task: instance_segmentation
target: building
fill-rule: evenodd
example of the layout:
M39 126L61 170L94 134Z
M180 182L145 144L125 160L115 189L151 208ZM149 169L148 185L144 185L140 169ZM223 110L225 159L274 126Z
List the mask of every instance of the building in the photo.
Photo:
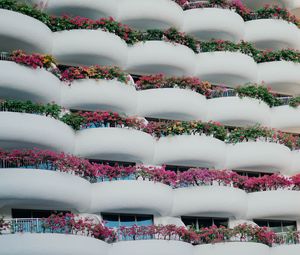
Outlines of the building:
M179 254L208 255L219 254L300 255L299 235L300 203L300 156L299 152L300 114L299 102L300 86L300 44L299 23L292 15L300 16L298 0L262 1L245 0L242 6L240 2L208 1L193 2L165 0L48 0L47 4L33 0L27 5L9 0L0 0L0 108L0 217L0 255L77 254L94 255L135 254L158 255ZM218 237L204 234L202 227L236 230L225 234L220 229ZM109 228L116 230L117 241L108 240L112 233L100 229L102 219ZM182 233L189 227L195 228L187 239ZM261 7L266 3L277 4L291 13L277 7ZM150 230L152 225L170 227L157 230ZM127 233L126 229L137 230L144 233ZM86 220L85 226L79 224L80 216ZM65 17L66 13L77 18Z

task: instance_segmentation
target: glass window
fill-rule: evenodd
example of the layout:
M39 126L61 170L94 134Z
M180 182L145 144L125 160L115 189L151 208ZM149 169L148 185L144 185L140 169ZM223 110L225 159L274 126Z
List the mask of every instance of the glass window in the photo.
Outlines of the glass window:
M261 227L268 227L273 231L277 233L283 232L296 231L297 229L297 225L296 221L290 221L272 220L266 220L254 219L253 221L258 225Z
M253 177L261 177L265 175L271 175L274 173L259 172L251 171L247 171L233 170L237 173L242 176Z
M151 215L141 215L121 214L117 214L103 213L102 216L106 226L113 228L118 228L121 226L129 227L134 225L143 226L148 226L153 225L153 216Z
M12 218L47 218L53 214L66 213L68 213L68 211L62 211L48 210L44 210L26 209L12 209Z
M223 226L227 227L228 225L228 219L226 218L220 218L202 217L192 217L182 216L181 218L184 224L189 228L194 228L198 230L201 228L208 227L212 227L210 226L215 225L218 227Z

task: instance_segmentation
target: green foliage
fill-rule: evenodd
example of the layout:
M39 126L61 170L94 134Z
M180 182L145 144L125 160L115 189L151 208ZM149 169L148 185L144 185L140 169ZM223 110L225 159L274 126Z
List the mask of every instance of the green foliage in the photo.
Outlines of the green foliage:
M248 97L257 99L262 101L269 105L271 107L277 106L281 105L281 104L280 100L273 95L267 88L263 86L251 85L245 86L236 88L235 90L240 98L244 97Z
M38 114L52 117L58 119L61 113L61 107L55 104L51 103L45 104L46 105L34 103L30 101L9 100L2 100L0 103L0 107L2 111L16 112L27 113Z
M66 114L60 118L61 121L70 126L75 130L79 130L83 123L84 123L85 119L84 117L79 115L75 113L68 113L70 114Z

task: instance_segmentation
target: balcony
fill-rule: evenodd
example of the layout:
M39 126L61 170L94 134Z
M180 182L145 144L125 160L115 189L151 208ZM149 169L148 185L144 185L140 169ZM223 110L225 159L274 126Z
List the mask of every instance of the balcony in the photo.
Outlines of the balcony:
M286 3L287 7L291 10L292 14L294 14L299 20L300 16L300 2L299 0L287 1L289 0L284 0Z
M290 255L295 255L300 253L300 245L298 244L294 245L284 245L275 247L271 249L271 255L283 255L281 254Z
M296 219L300 216L300 204L294 201L299 201L300 197L300 191L282 190L278 190L276 191L268 191L256 192L248 194L248 207L247 218L250 219L258 218L256 219L265 218Z
M154 164L157 165L167 164L172 165L192 166L199 167L197 166L212 168L221 168L224 166L226 151L226 145L221 141L212 137L192 135L180 135L182 136L162 137L157 141L154 160Z
M153 162L154 142L152 136L143 132L131 129L119 128L92 128L83 130L77 132L76 137L76 145L75 154L86 158L119 161L143 163Z
M173 192L172 188L164 184L147 181L126 180L124 181L115 181L98 183L92 185L92 200L89 212L93 213L100 212L109 212L134 213L160 215L164 216L170 214L173 202Z
M110 254L115 255L123 254L126 255L140 255L141 253L144 255L180 255L184 254L189 255L193 254L193 246L187 243L177 241L159 240L142 240L138 241L133 241L119 242L112 245L111 249Z
M179 28L182 24L183 20L183 11L177 4L172 1L168 0L150 0L152 1L144 0L123 0L119 2L119 9L118 13L117 20L134 28L142 30L151 29L167 29L171 27Z
M51 14L57 15L61 15L68 14L74 16L80 16L89 18L94 19L98 19L102 17L116 17L117 12L118 8L117 1L115 0L105 1L107 0L96 0L98 1L91 0L87 0L83 2L79 0L49 0L47 4L46 11Z
M260 49L270 49L277 50L289 48L300 49L300 42L299 44L300 35L299 30L295 24L289 23L287 21L270 19L261 19L249 21L245 23L245 41L254 43L255 46Z
M195 247L195 255L209 255L213 254L228 255L237 255L241 253L242 250L243 255L253 255L251 254L260 255L266 255L270 254L270 248L267 246L263 244L247 242L234 242L230 243L221 243L202 245Z
M206 98L200 94L187 89L165 88L160 89L152 89L140 91L137 93L138 97L138 115L147 117L156 118L179 120L201 120L205 119L206 115Z
M121 38L113 34L99 30L87 30L81 29L79 30L73 30L57 32L53 33L53 54L60 64L71 65L114 65L124 67L127 59L127 45Z
M234 126L248 126L257 124L261 124L263 126L269 126L270 122L270 110L269 106L265 103L258 100L246 97L242 98L236 97L223 97L211 99L207 101L207 113L209 120L216 121L221 123L225 125Z
M107 110L127 113L128 114L136 114L137 100L136 90L133 86L114 80L103 80L86 79L82 80L73 81L71 86L62 86L62 105L67 108L71 109L88 110L92 111L99 110Z
M195 65L195 55L193 51L187 47L182 45L161 41L147 41L138 43L133 46L129 47L128 52L128 60L127 64L126 69L129 73L145 75L146 74L154 74L161 73L170 76L174 75L175 76L191 75L194 73Z
M81 236L72 235L56 234L15 234L13 235L3 235L0 239L1 253L7 255L15 255L19 254L30 255L42 255L64 254L80 255L84 254L89 255L107 255L109 248L109 244L99 240L93 238ZM27 244L25 245L15 245L17 244Z
M32 52L47 53L51 52L52 44L52 33L50 29L45 25L41 22L36 19L30 17L19 13L7 10L0 9L0 45L1 51L11 52L12 51L18 49L24 50L28 53Z
M300 64L291 62L283 61L273 61L275 62L262 63L258 64L258 83L264 82L270 86L274 92L289 95L296 95L300 94Z
M291 175L295 175L300 173L299 168L300 170L300 151L298 150L296 151L292 151L291 162L290 168L285 170L284 173L285 174Z
M0 61L0 93L2 99L8 99L29 100L40 103L60 102L61 84L58 78L49 72L43 69L35 69L24 66L13 62L7 61Z
M227 161L226 168L229 169L252 170L258 170L276 172L289 168L291 163L291 152L289 148L283 145L275 143L267 142L244 142L233 145L228 145L227 154Z
M300 133L300 109L299 107L295 108L285 105L286 106L281 106L273 108L271 111L271 126L277 129L279 129L287 132L296 133Z
M198 54L197 59L197 66L196 75L202 80L208 81L214 84L219 85L225 84L231 87L235 87L242 84L251 83L256 83L257 79L257 65L255 61L250 57L244 54L235 52L215 52L211 53L202 53Z
M67 125L53 118L32 114L9 112L0 112L0 147L4 149L17 149L26 148L31 149L35 147L38 147L42 149L48 149L56 151L73 152L74 146L74 131Z
M190 215L196 216L207 215L214 215L220 217L233 217L240 218L246 215L247 211L247 195L244 191L237 189L229 187L217 186L200 186L198 187L194 187L182 188L174 190L174 201L172 213L173 216Z
M202 8L200 9L193 9L184 11L184 23L182 29L185 33L189 34L196 37L197 39L204 40L216 39L227 40L235 42L238 42L244 38L244 33L245 27L244 20L235 12L230 10L215 8Z
M46 209L67 210L74 209L81 212L85 212L89 209L90 203L90 183L82 178L67 174L53 171L38 169L21 169L12 168L8 169L0 169L0 190L1 198L0 207L34 208L48 210Z

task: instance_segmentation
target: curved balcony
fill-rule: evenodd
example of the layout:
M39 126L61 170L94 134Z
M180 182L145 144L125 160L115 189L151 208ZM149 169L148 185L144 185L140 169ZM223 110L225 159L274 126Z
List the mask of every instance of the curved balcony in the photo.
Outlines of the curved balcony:
M138 92L138 115L147 117L167 119L180 120L201 120L205 119L206 113L206 98L200 94L186 89L163 88L161 89L151 89Z
M174 190L174 201L172 213L173 216L187 215L196 216L209 215L213 215L221 217L235 217L239 218L245 216L247 212L247 194L243 191L235 188L219 186L201 186L195 187L181 188Z
M300 254L300 245L298 244L296 245L282 245L275 247L272 248L270 254L273 255L283 255L281 254L289 255L293 255Z
M130 85L125 84L115 80L103 80L85 79L81 80L73 81L71 86L63 86L62 91L62 105L67 108L71 109L90 110L92 111L97 110L107 110L130 114L136 114L137 100L136 91L134 87Z
M211 99L207 101L207 111L208 119L210 120L219 122L225 125L234 126L246 126L258 124L265 126L269 125L270 119L270 110L269 106L265 103L261 101L255 99L244 97L245 98L233 97L223 97Z
M219 39L223 40L227 40L231 41L238 42L244 38L244 32L245 26L244 21L241 16L234 12L230 10L215 8L202 8L200 9L193 9L184 11L184 23L182 29L185 33L192 35L201 40Z
M300 150L295 150L297 151L292 151L291 161L291 165L290 168L286 169L285 168L284 174L293 175L299 174L300 172Z
M233 145L228 145L226 169L253 170L259 170L275 172L286 169L290 167L291 157L291 152L288 147L276 143L264 142L244 142Z
M263 82L272 88L273 91L278 93L290 95L295 95L300 94L300 64L291 62L283 61L273 61L275 62L262 63L258 64L258 84Z
M103 212L113 212L134 213L160 215L169 215L172 207L173 197L173 192L172 188L164 184L147 181L142 181L127 180L123 181L114 181L98 183L92 185L92 199L90 213Z
M60 96L61 90L60 83L59 79L49 72L43 69L35 69L18 64L8 61L0 61L0 94L2 99L8 99L29 100L40 103L46 103L53 102L60 103Z
M60 16L66 14L74 16L80 16L89 18L94 19L98 19L102 17L116 17L117 11L117 1L115 0L105 1L107 0L86 0L83 2L79 0L50 0L47 5L46 12L56 15Z
M73 152L74 144L74 131L67 125L55 119L43 116L32 114L9 112L0 112L0 147L4 149L17 149L26 148L31 149L35 147L38 147L42 149L48 149L56 151Z
M154 150L154 140L151 135L136 130L123 128L94 128L90 129L82 130L77 133L75 154L88 158L97 159L129 162L146 163L152 162Z
M249 21L245 23L245 41L254 43L257 48L262 49L270 49L277 50L289 48L298 49L300 48L299 40L300 36L299 30L296 25L283 20L267 19L261 19Z
M175 165L192 166L199 167L197 166L212 168L223 168L225 160L226 148L225 144L221 141L212 137L193 135L181 135L177 136L163 137L158 140L156 147L154 161L155 165L160 165L164 164Z
M300 214L300 204L296 202L300 200L300 191L278 190L276 191L270 191L256 192L248 194L248 208L247 217L248 219L263 218L282 218L284 219L299 218Z
M193 246L187 243L178 241L160 240L141 240L137 241L128 241L120 242L113 244L109 254L113 255L117 255L121 254L128 255L140 255L141 253L144 255L180 255L184 254L188 255L193 254Z
M300 109L299 107L295 108L285 105L286 106L281 106L272 108L271 111L271 126L274 128L282 130L288 132L296 133L300 133Z
M90 206L90 183L82 178L67 174L58 172L34 169L17 169L0 169L0 194L1 198L0 207L8 207L46 209L67 210L74 209L81 212L85 212Z
M219 243L213 244L199 245L194 247L195 251L194 255L211 255L215 254L226 255L236 255L241 254L241 250L243 254L244 255L253 255L251 254L260 255L269 255L270 251L268 246L263 244L252 242L229 242L227 243Z
M30 17L19 13L7 10L0 9L0 45L1 51L10 52L19 49L26 51L28 53L32 52L47 53L51 52L52 44L52 33L50 29L45 25L41 22L36 19Z
M74 255L79 255L83 254L90 255L107 255L110 245L102 241L98 240L94 238L75 235L53 234L11 234L9 235L4 235L0 237L1 252L2 254L11 255L16 255L20 254L27 255L41 255L39 254L48 255L58 254L65 255L71 254ZM25 245L16 245L16 243L23 244Z
M53 55L55 56L59 63L67 65L114 65L124 67L127 59L127 45L121 38L113 34L99 30L88 30L81 29L77 30L73 30L57 32L53 33Z
M74 144L74 131L67 125L57 120L43 116L32 114L9 112L0 112L0 147L4 149L21 149L38 147L42 149L46 149L58 151L73 152Z
M171 27L179 28L182 24L183 20L183 13L182 8L172 1L168 0L153 0L149 1L145 0L123 0L119 2L119 8L118 15L117 19L121 22L127 24L132 27L138 29L144 30L149 29L167 29Z
M142 74L140 75L162 73L170 76L174 75L178 76L187 75L191 75L194 73L195 65L195 55L193 51L187 47L182 45L161 41L147 41L138 43L128 48L128 60L126 68L128 72L135 74Z
M244 54L235 52L210 52L206 53L202 53L198 54L197 59L197 66L196 75L203 80L208 81L214 84L218 84L220 85L225 84L231 87L235 87L239 85L248 83L250 82L255 83L257 80L257 65L255 61L250 57Z

